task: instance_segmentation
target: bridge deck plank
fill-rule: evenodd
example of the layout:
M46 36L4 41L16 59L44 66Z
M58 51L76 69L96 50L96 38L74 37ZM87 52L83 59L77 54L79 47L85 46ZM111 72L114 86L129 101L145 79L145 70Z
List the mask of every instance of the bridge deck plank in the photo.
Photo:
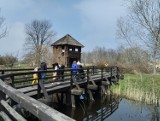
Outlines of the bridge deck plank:
M68 80L64 82L63 81L59 82L55 81L57 82L47 83L49 84L44 84L45 87L47 92L51 92L52 90L52 92L60 90L62 90L66 89L70 87L70 80ZM33 86L17 89L17 90L22 92L29 96L32 96L37 95L37 85L33 85ZM89 81L91 82L96 81L101 79L101 75L99 74L95 75L91 75L91 79ZM77 83L78 85L87 83L87 79L86 78L80 81L77 81ZM108 73L104 73L106 77L110 75ZM74 82L73 85L75 85Z

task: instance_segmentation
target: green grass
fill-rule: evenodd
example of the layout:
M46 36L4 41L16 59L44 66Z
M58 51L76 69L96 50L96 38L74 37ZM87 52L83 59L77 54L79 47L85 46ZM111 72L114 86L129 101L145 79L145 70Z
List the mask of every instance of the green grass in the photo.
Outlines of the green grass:
M160 75L144 74L138 73L140 74L125 74L124 79L125 80L120 80L119 84L117 87L116 85L111 88L113 92L117 94L122 95L128 98L139 101L143 101L147 103L151 104L159 102L160 92Z

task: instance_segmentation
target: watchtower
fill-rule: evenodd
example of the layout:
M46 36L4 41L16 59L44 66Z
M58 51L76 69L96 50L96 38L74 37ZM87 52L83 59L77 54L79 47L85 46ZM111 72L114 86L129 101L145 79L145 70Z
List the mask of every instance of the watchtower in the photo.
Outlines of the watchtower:
M57 63L62 64L68 67L71 67L71 65L74 60L76 61L80 61L81 59L81 48L83 47L85 47L70 35L68 34L66 35L55 42L50 46L53 46L53 63L59 62Z

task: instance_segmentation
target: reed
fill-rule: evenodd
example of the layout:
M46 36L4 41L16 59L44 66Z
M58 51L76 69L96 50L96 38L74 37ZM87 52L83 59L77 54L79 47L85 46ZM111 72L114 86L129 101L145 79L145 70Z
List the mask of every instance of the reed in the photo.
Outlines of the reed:
M159 96L160 98L160 75L143 74L139 73L140 74L127 74L125 75L125 79L122 81L120 81L118 86L115 85L111 87L112 92L114 93L122 96L129 99L146 103L147 104L154 104L158 105L160 101Z

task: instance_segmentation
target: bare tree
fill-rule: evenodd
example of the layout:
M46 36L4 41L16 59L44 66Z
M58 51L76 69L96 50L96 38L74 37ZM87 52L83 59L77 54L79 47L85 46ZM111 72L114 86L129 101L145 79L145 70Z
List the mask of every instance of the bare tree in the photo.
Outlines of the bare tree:
M0 17L0 39L6 36L7 32L7 28L5 24L5 20L1 15ZM0 11L1 13L1 8Z
M129 3L129 13L126 17L118 19L118 35L122 38L126 40L131 45L129 46L133 46L133 43L137 43L136 46L143 45L143 50L144 48L148 49L152 58L152 61L157 61L155 60L159 58L160 46L160 0L127 0ZM153 70L153 72L156 73L155 64Z
M18 58L17 57L12 55L13 54L7 54L4 56L0 56L0 65L5 65L3 66L12 68L17 61L18 63Z
M25 28L27 37L26 39L25 48L26 46L28 50L33 52L35 55L35 60L36 58L35 62L37 66L39 65L41 60L42 60L42 54L44 54L43 51L44 50L43 47L47 45L51 44L51 39L57 34L52 30L51 26L52 27L51 23L49 21L45 20L35 20L30 23L31 24L26 24Z

